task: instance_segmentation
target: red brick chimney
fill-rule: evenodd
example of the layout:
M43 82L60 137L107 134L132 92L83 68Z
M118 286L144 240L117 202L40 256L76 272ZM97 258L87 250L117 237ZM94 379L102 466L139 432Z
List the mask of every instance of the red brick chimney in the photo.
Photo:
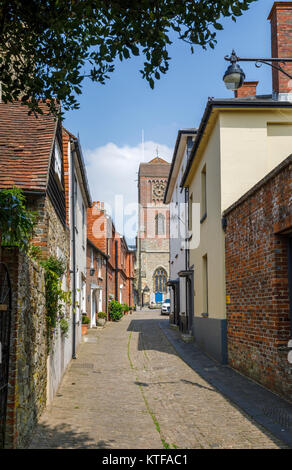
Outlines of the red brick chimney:
M257 86L259 82L257 81L247 81L243 83L242 87L237 90L235 90L235 97L238 98L253 96L256 96Z
M273 6L268 18L271 24L271 33L272 57L287 58L292 58L292 2L288 1L282 2L276 1ZM272 73L273 83L273 91L277 98L277 99L284 100L288 98L287 94L292 94L292 80L287 77L279 71L273 69ZM292 63L288 63L283 67L288 73L292 74Z

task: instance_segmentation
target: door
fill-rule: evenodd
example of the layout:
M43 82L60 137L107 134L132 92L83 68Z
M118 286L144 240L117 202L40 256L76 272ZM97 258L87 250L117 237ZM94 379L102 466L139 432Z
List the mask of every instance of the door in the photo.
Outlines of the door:
M92 300L91 317L91 327L96 326L96 290L92 290Z
M11 287L9 275L7 268L3 263L0 263L0 448L4 446L5 433L6 415L7 396L8 390L9 353L11 320Z
M98 308L98 312L101 312L102 310L102 291L100 288L99 293L99 301Z

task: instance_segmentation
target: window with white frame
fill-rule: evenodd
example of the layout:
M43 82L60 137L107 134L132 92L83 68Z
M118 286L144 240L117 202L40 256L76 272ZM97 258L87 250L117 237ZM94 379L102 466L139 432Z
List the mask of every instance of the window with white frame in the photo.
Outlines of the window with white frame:
M77 230L78 223L77 220L77 213L78 215L77 208L77 199L78 195L77 188L77 179L75 175L74 176L74 209L73 207L74 212L75 224L75 229Z
M60 182L62 182L62 157L60 147L56 139L55 143L55 147L54 151L55 155L55 173L56 173L58 177Z
M86 313L86 283L83 279L82 281L82 285L81 296L81 305L82 313Z
M90 256L90 268L93 269L94 267L94 255L93 250L91 247Z
M86 230L85 223L85 207L83 203L82 204L82 242L84 247L85 243L85 228Z
M98 257L98 277L101 278L101 257Z

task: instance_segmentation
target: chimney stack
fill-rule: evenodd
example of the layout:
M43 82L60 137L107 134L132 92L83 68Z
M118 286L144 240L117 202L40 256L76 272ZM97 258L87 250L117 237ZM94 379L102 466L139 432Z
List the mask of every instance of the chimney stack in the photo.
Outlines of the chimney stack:
M258 81L247 81L243 83L242 87L237 90L235 90L235 98L239 98L252 96L256 96Z
M287 1L283 2L275 1L268 18L271 24L271 35L272 57L285 58L292 58L292 1ZM292 101L292 80L287 77L279 71L272 69L273 94L275 99L282 101ZM285 71L292 75L292 63L287 63L284 67Z

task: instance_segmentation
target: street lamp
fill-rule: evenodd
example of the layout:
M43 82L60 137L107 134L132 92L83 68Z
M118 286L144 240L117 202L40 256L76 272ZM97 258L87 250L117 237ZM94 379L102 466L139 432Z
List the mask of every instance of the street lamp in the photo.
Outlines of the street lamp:
M248 62L255 62L255 66L258 68L264 64L268 65L274 69L278 70L292 80L292 75L286 72L279 64L285 65L285 63L292 62L292 58L241 58L237 56L233 49L231 56L225 56L225 60L230 62L231 64L226 71L223 78L227 89L232 90L236 90L240 88L244 83L245 75L243 71L237 62L241 61Z
M231 64L226 71L224 75L223 79L228 90L236 90L240 88L243 84L245 78L245 74L241 68L237 63L237 57L235 53L235 51L233 51L230 57L230 58L225 57L225 60L230 60Z

